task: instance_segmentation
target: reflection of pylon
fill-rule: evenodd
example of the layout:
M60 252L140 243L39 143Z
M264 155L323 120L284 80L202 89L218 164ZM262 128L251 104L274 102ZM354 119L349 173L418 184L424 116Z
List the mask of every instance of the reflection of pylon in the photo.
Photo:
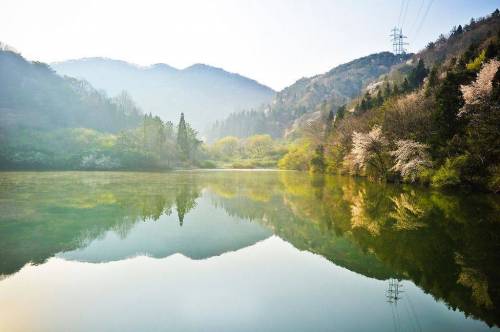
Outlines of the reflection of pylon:
M392 304L397 304L397 303L401 298L400 293L402 293L403 292L402 287L403 287L402 282L401 284L399 280L393 278L389 279L389 287L387 291L387 295L386 296L388 300L387 301Z

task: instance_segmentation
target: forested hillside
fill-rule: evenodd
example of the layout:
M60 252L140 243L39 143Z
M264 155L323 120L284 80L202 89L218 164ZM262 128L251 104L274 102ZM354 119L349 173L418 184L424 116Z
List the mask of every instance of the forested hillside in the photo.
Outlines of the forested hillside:
M326 73L309 78L302 78L292 85L277 93L269 105L262 109L233 113L225 121L218 121L211 129L209 139L216 139L228 135L244 137L256 134L269 134L277 138L289 133L293 126L316 117L315 112L327 106L331 108L337 107L348 102L353 98L359 95L362 90L373 81L379 79L381 75L388 73L394 65L399 64L409 59L411 55L395 55L389 52L383 52L361 58L336 67Z
M197 137L197 133L184 119L182 114L177 128L172 122L148 115L144 115L127 93L123 92L112 98L92 87L88 82L57 75L48 65L38 62L29 62L18 53L2 45L0 52L0 169L151 169L179 167L190 167L199 160L199 149L201 141Z
M50 67L43 63L26 61L20 54L7 49L0 52L0 126L5 129L24 128L52 129L56 128L83 127L112 132L116 132L122 129L138 126L142 116L141 112L123 95L115 99L111 99L101 92L95 89L87 82L69 78L60 77Z
M124 90L128 91L144 112L159 116L166 119L177 117L182 111L191 121L191 125L201 132L219 119L223 119L232 112L258 107L269 102L275 93L272 89L246 77L217 68L202 64L196 64L184 69L180 70L165 64L157 64L147 67L141 67L122 61L103 58L87 58L50 64L60 74L87 80L94 86L105 91L112 96Z
M412 57L412 62L393 68L390 74L374 84L354 101L338 108L324 109L321 117L301 128L301 133L280 163L281 168L309 170L315 172L347 173L369 177L380 180L418 182L444 188L459 186L471 186L496 192L500 191L500 76L499 72L500 26L500 16L497 10L491 15L454 28L447 36L429 44L426 49Z

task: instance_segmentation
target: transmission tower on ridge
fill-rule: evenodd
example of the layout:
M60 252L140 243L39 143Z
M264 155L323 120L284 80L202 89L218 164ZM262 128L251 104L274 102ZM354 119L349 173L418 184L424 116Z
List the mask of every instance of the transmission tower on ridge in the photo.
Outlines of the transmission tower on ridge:
M395 27L390 31L392 32L391 37L391 39L393 47L393 53L397 55L405 54L406 52L405 46L410 44L404 41L404 39L408 36L404 36L402 32L402 28L399 28Z

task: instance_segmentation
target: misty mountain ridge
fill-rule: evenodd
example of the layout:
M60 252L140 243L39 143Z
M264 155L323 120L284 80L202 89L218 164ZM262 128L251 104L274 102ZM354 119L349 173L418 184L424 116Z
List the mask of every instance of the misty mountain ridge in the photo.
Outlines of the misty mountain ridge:
M253 80L238 74L228 72L221 68L214 67L204 64L194 64L183 69L178 69L167 64L159 63L148 66L140 66L124 61L98 57L70 60L51 64L58 74L84 79L98 89L102 89L109 95L114 96L125 90L130 93L133 99L144 112L160 116L165 120L176 121L182 111L185 115L187 120L198 130L202 130L218 119L223 119L232 112L248 109L256 108L271 101L275 93L272 89Z
M25 128L45 130L50 130L58 128L89 128L105 132L117 132L124 129L133 128L139 124L142 118L142 113L133 103L133 101L116 98L110 98L94 88L87 82L68 77L62 77L58 75L45 63L27 61L22 55L10 49L0 50L0 126L3 130L2 134L16 128Z

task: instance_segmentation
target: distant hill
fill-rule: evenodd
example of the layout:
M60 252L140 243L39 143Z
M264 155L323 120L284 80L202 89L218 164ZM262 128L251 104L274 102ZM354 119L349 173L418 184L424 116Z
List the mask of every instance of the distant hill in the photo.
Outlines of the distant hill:
M223 119L231 113L245 109L255 108L270 101L275 93L272 89L246 77L217 68L202 64L196 64L181 70L177 69L165 64L157 64L147 67L142 67L122 61L104 58L86 58L50 64L60 74L87 80L94 86L105 91L112 96L117 94L124 90L128 91L144 112L160 116L165 120L177 121L179 113L184 112L187 120L198 130L202 130L206 128L217 119Z
M56 74L48 65L38 62L29 62L16 52L6 49L0 50L0 126L4 137L6 130L14 131L18 128L28 128L44 130L60 128L68 128L83 127L108 132L116 132L123 129L135 127L140 121L142 116L139 110L129 101L130 108L120 106L115 100L108 98L86 82L70 78L64 78Z
M211 130L211 139L227 135L246 136L257 133L267 133L277 137L283 136L296 120L316 112L323 103L328 103L332 109L348 102L360 94L366 86L390 71L392 67L407 60L412 55L395 55L389 52L382 52L357 59L348 63L340 65L325 73L308 78L302 78L290 86L278 92L264 112L253 112L250 120L248 112L237 114L232 114L228 122L219 122ZM240 118L247 123L245 127L240 124ZM254 132L241 132L241 129L248 131L249 127Z

